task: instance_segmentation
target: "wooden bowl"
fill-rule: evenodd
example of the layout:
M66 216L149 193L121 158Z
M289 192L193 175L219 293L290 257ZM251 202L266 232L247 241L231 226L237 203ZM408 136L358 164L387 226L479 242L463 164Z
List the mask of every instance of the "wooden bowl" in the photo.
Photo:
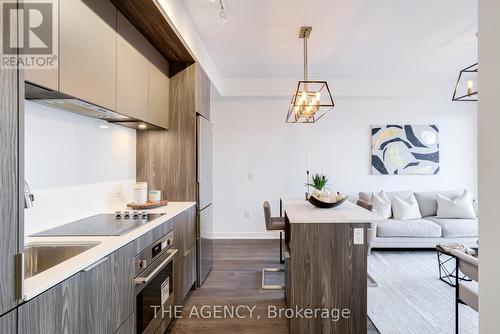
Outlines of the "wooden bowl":
M346 200L348 199L348 196L346 196L340 200L335 202L324 202L320 200L314 196L309 196L308 201L313 205L319 208L331 208L336 207L340 205Z

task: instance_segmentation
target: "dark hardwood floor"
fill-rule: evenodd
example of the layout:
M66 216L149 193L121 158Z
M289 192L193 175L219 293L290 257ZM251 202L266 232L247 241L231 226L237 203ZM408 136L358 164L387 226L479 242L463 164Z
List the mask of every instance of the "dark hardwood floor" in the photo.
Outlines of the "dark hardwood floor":
M215 333L219 334L230 333L288 334L288 322L287 318L275 319L268 318L268 306L285 307L284 294L282 290L261 290L261 272L263 267L279 267L279 244L277 240L216 240L214 244L214 266L204 285L190 293L185 302L182 317L173 321L167 332L176 334L189 333ZM209 311L213 313L218 307L229 306L228 310L239 305L243 305L254 308L251 319L249 309L240 308L240 314L246 317L242 319L221 316L219 319L213 317L203 318ZM374 334L379 333L369 320L368 327L368 334ZM271 283L275 279L280 280L280 276L270 276Z

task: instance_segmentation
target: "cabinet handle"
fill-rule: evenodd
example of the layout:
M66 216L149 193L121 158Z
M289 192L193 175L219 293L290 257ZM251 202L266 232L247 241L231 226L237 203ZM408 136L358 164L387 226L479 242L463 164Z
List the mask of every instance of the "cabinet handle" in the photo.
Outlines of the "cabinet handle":
M177 249L172 249L174 250L169 250L170 254L167 258L154 269L148 276L144 277L136 277L133 281L137 284L147 284L150 280L154 278L158 272L164 268L169 262L171 262L174 256L177 252Z
M88 272L95 268L101 264L107 261L108 261L109 257L106 257L94 263L82 270L84 272Z
M191 252L191 249L189 249L184 255L184 257L188 256Z

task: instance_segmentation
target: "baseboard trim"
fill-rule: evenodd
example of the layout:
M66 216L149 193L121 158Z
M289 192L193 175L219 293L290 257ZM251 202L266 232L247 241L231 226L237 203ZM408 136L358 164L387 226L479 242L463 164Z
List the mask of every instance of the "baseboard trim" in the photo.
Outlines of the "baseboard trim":
M279 239L279 231L275 232L214 232L210 235L212 239Z

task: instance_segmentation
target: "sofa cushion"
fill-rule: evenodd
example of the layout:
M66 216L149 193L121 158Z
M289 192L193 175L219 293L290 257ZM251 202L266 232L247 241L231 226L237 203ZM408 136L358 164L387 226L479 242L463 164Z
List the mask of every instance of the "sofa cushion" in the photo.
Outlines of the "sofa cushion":
M415 196L419 204L420 212L423 217L430 216L437 216L437 210L438 206L437 201L437 193L449 198L454 198L460 195L464 192L464 188L459 190L442 191L436 192L438 191L426 192L415 192Z
M443 237L478 237L478 224L477 219L455 219L445 218L429 217L425 218L432 221L440 226L442 230Z
M377 236L380 237L441 237L442 235L441 231L441 227L437 224L429 220L423 219L405 220L405 221L393 219L389 219L377 223Z

